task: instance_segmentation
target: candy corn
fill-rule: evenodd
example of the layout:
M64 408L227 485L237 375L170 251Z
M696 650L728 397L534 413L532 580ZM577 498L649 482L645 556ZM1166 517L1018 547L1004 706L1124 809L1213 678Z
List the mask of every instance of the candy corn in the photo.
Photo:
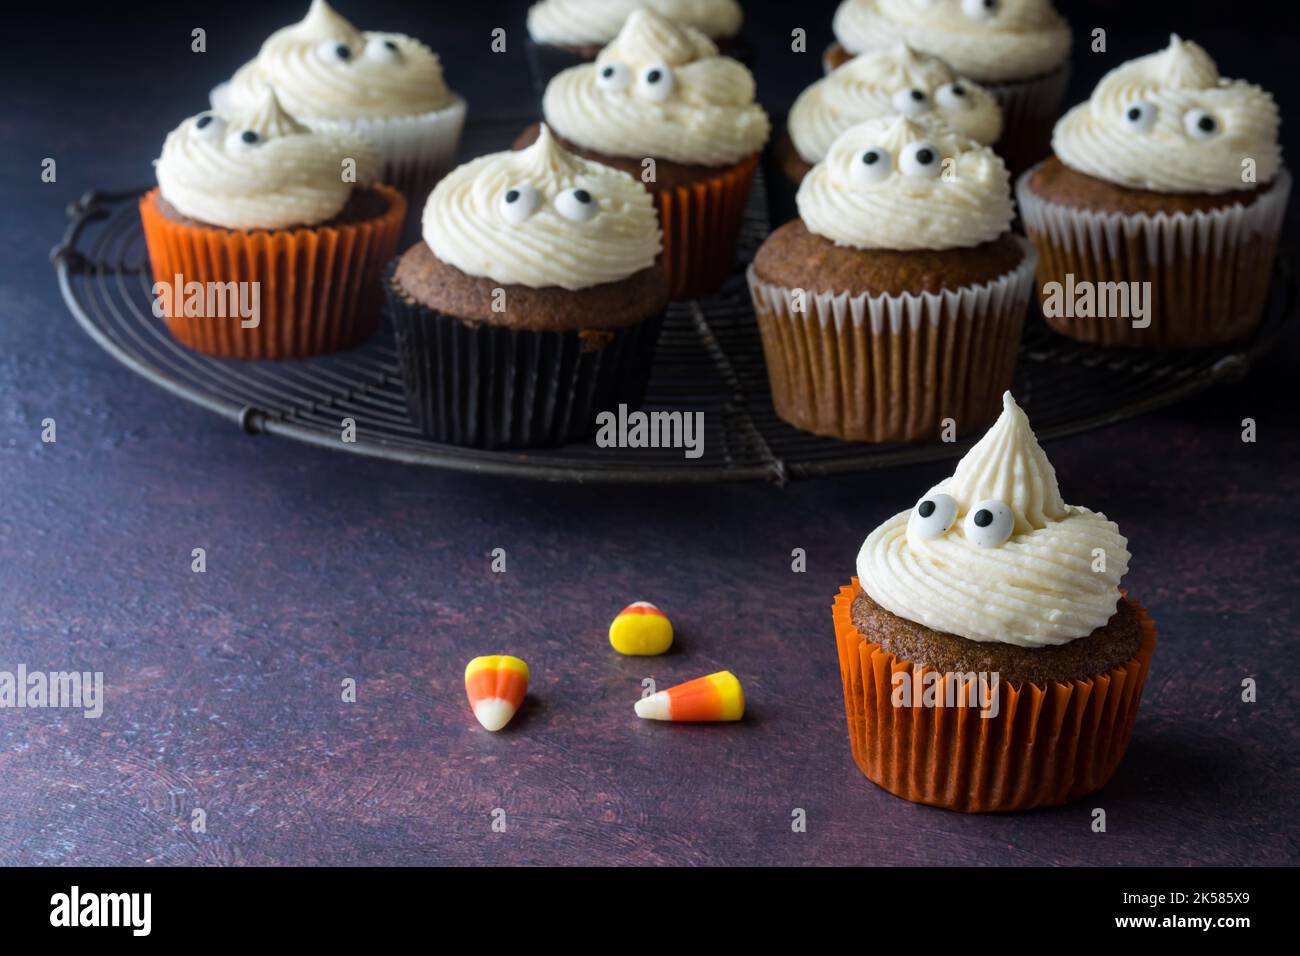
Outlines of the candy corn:
M722 671L660 691L636 702L635 711L638 716L646 719L676 721L735 721L742 718L744 711L744 693L739 681L730 671Z
M609 640L615 650L624 655L650 656L661 654L668 650L673 640L673 628L669 619L655 605L640 600L624 608L614 619L609 628Z
M529 667L522 659L507 655L480 656L470 661L465 670L465 683L469 702L477 720L489 731L499 731L512 719L523 701L529 683Z

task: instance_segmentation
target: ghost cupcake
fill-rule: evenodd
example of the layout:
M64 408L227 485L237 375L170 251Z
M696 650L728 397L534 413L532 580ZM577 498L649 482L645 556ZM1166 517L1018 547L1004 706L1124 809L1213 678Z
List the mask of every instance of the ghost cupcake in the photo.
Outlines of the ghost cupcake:
M815 434L855 441L933 441L985 425L997 412L999 395L1010 384L1033 279L1035 256L1030 243L1008 232L1013 216L1007 168L992 150L951 131L898 117L864 122L842 133L802 182L797 198L800 217L777 229L760 248L748 273L775 409L788 423Z
M634 175L652 192L658 208L663 232L663 264L674 300L714 292L735 268L735 248L749 191L770 127L767 115L755 101L754 77L738 61L719 55L713 42L696 29L669 21L651 11L637 9L627 19L617 38L600 52L595 63L571 68L557 75L547 87L543 104L546 122L568 150ZM525 145L535 134L535 128L526 132L517 145Z
M256 58L239 69L231 80L212 91L212 105L219 111L244 109L256 101L265 85L273 85L287 111L313 130L356 133L371 143L379 155L381 180L401 190L417 209L439 177L453 166L466 111L465 100L447 88L438 56L420 41L400 34L359 31L322 0L313 0L304 20L274 32L263 44Z
M869 533L857 557L855 579L840 591L833 608L851 750L860 769L873 782L904 799L966 812L1010 811L1063 804L1098 789L1112 777L1128 746L1156 641L1156 628L1144 609L1119 588L1130 559L1126 538L1105 515L1063 502L1054 470L1035 438L1027 418L1008 392L1000 418L959 463L954 474Z
M665 279L655 260L662 246L652 197L640 182L625 173L566 152L544 125L536 141L526 149L484 156L454 170L433 191L423 212L423 239L396 260L386 279L388 306L396 331L407 399L414 420L426 436L441 442L489 448L559 445L594 433L599 412L640 405L668 295Z
M891 48L862 54L802 91L790 111L785 133L775 141L773 152L779 171L773 182L789 200L778 205L790 214L775 213L773 220L781 223L792 217L794 190L812 166L824 159L832 142L849 127L866 120L901 114L923 123L930 120L946 124L956 132L988 146L997 141L1002 129L1002 111L993 95L975 83L959 76L938 57L922 54L901 43Z
M1003 130L996 147L1014 173L1020 172L1048 154L1052 125L1058 115L1069 78L1070 28L1048 0L843 0L832 20L836 41L826 52L825 65L829 72L860 53L894 46L901 41L943 60L960 75L985 85L997 99L1003 110Z
M1206 50L1174 35L1166 49L1121 65L1103 77L1088 101L1073 108L1055 127L1052 157L1022 177L1016 189L1027 234L1039 249L1044 316L1054 329L1075 339L1107 345L1161 348L1187 348L1222 344L1249 334L1263 319L1275 253L1291 185L1278 142L1279 113L1272 97L1257 85L1222 78ZM1091 305L1069 290L1093 293Z
M270 88L264 88L255 109L223 115L208 111L186 120L168 135L155 169L159 186L142 197L139 207L154 278L173 291L157 307L173 335L186 346L209 355L254 359L298 358L345 349L370 336L380 313L380 275L396 248L407 206L400 192L377 182L378 161L368 143L349 133L313 132L287 114Z
M713 40L721 52L745 61L749 51L740 38L743 14L738 0L540 0L529 8L527 16L527 46L534 82L540 96L552 77L567 68L594 60L602 48L615 38L631 12L643 8L697 29Z

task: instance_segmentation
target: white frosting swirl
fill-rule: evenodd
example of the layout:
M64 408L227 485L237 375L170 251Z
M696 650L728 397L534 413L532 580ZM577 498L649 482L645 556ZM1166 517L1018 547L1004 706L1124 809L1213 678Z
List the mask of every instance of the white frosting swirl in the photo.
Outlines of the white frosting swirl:
M1120 599L1119 582L1128 569L1127 542L1114 523L1088 509L1065 504L1060 497L1055 472L1038 443L1022 410L1007 392L1001 417L959 463L955 475L931 489L925 497L946 493L957 501L956 517L948 531L932 538L909 532L909 521L915 510L901 512L870 533L856 560L861 586L876 603L902 618L971 640L1033 647L1064 644L1087 635L1111 620ZM968 537L966 516L992 498L1008 506L1015 522L1009 538L997 546L978 546Z
M379 168L372 147L356 136L343 133L312 132L285 112L272 90L266 87L255 110L223 118L209 111L185 120L168 135L155 169L162 197L184 216L230 229L281 228L319 223L335 216L344 208L355 186L372 186ZM345 178L344 160L355 160L355 182Z
M275 32L264 43L257 57L235 72L218 106L240 109L253 104L266 84L273 86L288 112L310 125L318 121L411 116L442 110L455 100L445 85L440 59L422 42L400 34L360 32L322 0L313 0L304 20Z
M437 257L470 275L533 288L556 287L573 290L621 280L653 265L662 247L656 209L648 190L631 175L566 152L544 124L536 141L526 149L487 155L457 168L439 183L423 209L423 237ZM585 191L586 203L574 196L575 191Z
M743 17L738 0L541 0L528 9L527 24L530 37L537 42L570 46L603 45L615 38L631 11L644 8L699 30L712 39L730 38L739 33Z
M1071 40L1070 27L1047 0L843 0L833 18L833 30L841 45L854 54L905 42L917 49L940 57L960 74L984 82L1023 80L1053 71L1068 59Z
M833 143L825 160L814 167L803 180L797 195L798 212L809 230L838 244L862 249L933 250L975 246L995 239L1008 230L1014 215L1007 166L992 150L938 125L924 126L900 116L892 119L870 120L848 129ZM863 181L862 170L869 152L878 154L871 168L885 174L874 182ZM922 175L920 165L927 152L931 161Z
M805 161L813 164L823 159L835 138L847 128L865 120L891 116L903 110L914 119L931 118L942 121L962 135L988 146L997 140L1002 128L1002 111L993 95L971 81L959 78L943 61L900 44L894 48L861 54L801 92L789 113L788 128L796 150Z
M1215 63L1201 46L1173 35L1167 49L1124 63L1104 76L1088 101L1073 108L1056 124L1052 148L1063 163L1079 171L1123 186L1162 192L1215 193L1254 188L1259 183L1271 182L1280 167L1279 111L1272 97L1258 86L1220 78ZM1254 177L1243 182L1243 162L1253 159Z
M628 17L617 38L602 50L595 63L569 68L551 79L543 99L545 119L560 136L585 148L614 156L663 159L680 163L713 166L730 165L761 150L771 128L765 110L754 102L755 84L751 74L739 61L717 55L717 48L703 33L645 10L636 10Z

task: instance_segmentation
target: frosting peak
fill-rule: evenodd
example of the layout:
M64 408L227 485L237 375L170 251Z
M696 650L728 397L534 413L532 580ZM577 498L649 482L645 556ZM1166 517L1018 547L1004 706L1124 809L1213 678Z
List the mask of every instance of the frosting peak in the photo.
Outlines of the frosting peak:
M617 38L598 55L595 63L569 68L550 80L542 103L546 119L562 137L583 147L613 156L656 159L709 166L729 165L760 151L767 138L770 126L764 110L754 102L755 86L751 73L738 61L718 55L716 46L702 32L639 8L629 16Z
M423 215L423 236L435 255L469 275L535 288L554 287L575 290L624 279L653 265L661 249L661 235L652 198L644 186L628 174L567 152L543 123L536 141L525 149L487 155L457 168L439 183L428 200Z
M1034 647L1066 644L1108 623L1120 600L1119 586L1131 556L1117 526L1103 515L1061 501L1055 474L1022 412L1008 392L1001 417L960 462L954 475L930 489L911 510L899 513L871 532L856 559L859 582L874 601L900 617L967 639Z
M1081 172L1127 187L1165 192L1217 193L1247 189L1272 181L1281 165L1278 109L1271 96L1256 85L1221 78L1211 56L1197 44L1174 35L1165 49L1123 64L1104 75L1089 100L1071 109L1055 126L1052 148L1063 163ZM1247 166L1254 168L1253 178L1242 175Z
M309 129L293 118L283 107L273 89L269 86L264 88L260 98L251 112L247 113L241 125L246 129L251 129L266 138L308 133Z
M559 45L580 46L606 44L615 37L630 13L640 8L650 9L661 15L695 28L712 38L729 38L740 32L742 13L738 0L541 0L529 8L527 20L529 33L534 41Z

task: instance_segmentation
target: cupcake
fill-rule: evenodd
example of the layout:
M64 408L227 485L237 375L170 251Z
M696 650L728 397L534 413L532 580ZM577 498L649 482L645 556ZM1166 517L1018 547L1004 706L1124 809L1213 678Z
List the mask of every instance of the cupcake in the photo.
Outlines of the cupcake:
M921 51L940 57L960 75L987 86L1003 108L1004 126L996 147L1014 173L1022 171L1049 153L1051 127L1059 114L1069 77L1070 27L1047 0L843 0L834 15L833 28L837 41L826 51L825 68L832 71L860 53L904 42Z
M540 0L529 8L527 16L527 47L534 83L540 97L551 79L562 70L595 60L602 48L614 40L631 12L643 8L695 28L713 40L720 51L746 61L748 53L739 36L743 18L738 0Z
M154 308L182 344L208 355L255 359L298 358L345 349L371 335L380 313L382 271L395 252L407 205L398 191L376 183L378 163L371 146L356 136L340 132L313 132L286 113L270 88L264 88L254 110L224 116L208 111L186 120L168 135L155 169L159 186L142 197L139 207L154 278L171 293L158 299Z
M386 279L388 309L396 330L405 391L412 417L423 433L435 441L488 448L559 445L593 433L599 412L636 407L642 399L668 294L665 278L655 262L662 245L652 198L640 182L625 173L568 153L543 126L535 143L526 149L488 155L453 170L433 191L423 212L423 239L396 260Z
M786 200L773 203L773 222L784 222L796 214L793 207L793 192L811 167L824 159L833 141L849 127L866 120L902 114L922 122L933 120L942 122L963 135L987 146L997 141L1002 129L1001 109L992 94L970 80L957 76L943 61L902 44L858 56L801 92L790 111L785 132L773 143L778 175L772 176L773 192Z
M1010 811L1063 804L1099 789L1113 776L1130 739L1156 640L1156 628L1144 609L1118 587L1130 560L1126 539L1105 515L1063 503L1055 474L1023 413L1008 392L999 420L960 462L954 474L870 533L857 556L857 577L837 595L833 609L851 751L860 769L872 782L907 800L967 812Z
M354 132L369 141L380 156L380 180L399 189L417 209L435 182L453 166L466 111L465 101L447 88L438 56L421 42L398 33L360 32L322 0L313 0L304 20L275 32L264 42L258 55L212 92L212 105L218 112L249 108L267 84L273 86L287 111L315 131Z
M600 52L596 62L567 69L550 81L543 102L545 120L567 150L627 172L642 181L654 196L663 229L663 264L674 300L714 292L735 268L735 248L751 184L770 128L766 112L754 101L755 83L749 71L736 60L718 55L716 46L701 31L668 20L645 9L631 12L617 38ZM525 145L536 133L530 129L516 145Z
M992 150L954 132L900 117L865 122L844 132L804 179L796 198L800 216L776 230L760 248L748 273L775 409L790 424L819 435L869 442L939 440L948 430L971 431L993 419L1002 392L1010 384L1031 289L1035 257L1031 245L1008 231L1013 215L1007 168Z
M1045 320L1058 332L1081 341L1115 346L1185 348L1222 344L1249 334L1261 323L1292 178L1281 164L1278 109L1269 93L1247 82L1222 79L1205 49L1174 36L1166 50L1121 65L1103 77L1089 100L1073 109L1055 126L1052 157L1020 178L1017 193L1026 232L1040 252L1039 271Z

